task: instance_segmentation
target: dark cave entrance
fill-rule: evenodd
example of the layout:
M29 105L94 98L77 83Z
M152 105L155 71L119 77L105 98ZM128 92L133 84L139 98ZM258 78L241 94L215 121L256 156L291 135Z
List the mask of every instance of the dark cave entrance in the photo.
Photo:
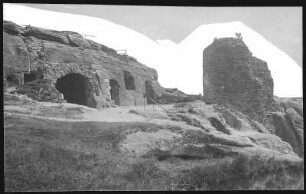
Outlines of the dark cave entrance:
M32 70L28 75L28 73L24 73L24 83L30 82L36 80L37 78L36 72L35 74Z
M155 95L152 84L147 80L145 83L145 93L147 101L147 104L151 104L155 103L150 99L153 99L154 101Z
M87 78L79 74L73 73L64 76L58 79L55 85L56 89L63 94L65 101L66 99L68 103L73 103L87 106L91 107L95 107L95 106L93 102L93 88L91 84Z
M110 79L110 84L111 90L110 88L111 99L114 100L116 105L120 105L119 89L120 86L119 85L117 81L113 79Z
M125 87L127 90L135 90L135 83L133 75L129 72L128 71L124 71L124 75Z

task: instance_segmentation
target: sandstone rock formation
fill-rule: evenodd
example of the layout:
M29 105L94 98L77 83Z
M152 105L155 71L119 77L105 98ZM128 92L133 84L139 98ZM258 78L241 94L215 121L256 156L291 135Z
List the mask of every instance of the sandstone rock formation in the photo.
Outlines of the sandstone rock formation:
M252 116L255 117L270 109L273 104L273 80L267 65L266 62L254 57L242 40L237 38L221 38L219 39L215 39L213 43L206 48L203 53L203 91L205 100L210 103L227 104L232 105L239 110Z
M19 85L39 79L44 79L51 83L50 88L54 87L61 92L66 100L71 103L75 103L91 107L98 108L116 105L138 105L158 103L169 103L194 100L194 97L162 88L158 82L158 76L156 70L143 65L134 58L125 54L119 54L114 50L96 42L84 38L77 32L48 30L31 26L21 27L9 21L3 21L3 49L4 63L3 82L5 86L8 83L14 83Z
M126 55L120 55L114 50L105 46L84 38L79 34L74 32L49 30L30 26L22 27L8 21L3 21L3 32L4 82L14 82L20 85L34 80L41 79L51 80L51 85L56 87L63 94L65 99L69 102L75 103L97 108L113 104L120 105L142 105L148 101L142 95L148 91L146 95L153 95L163 90L157 81L158 77L156 71L140 63L135 59ZM155 83L150 89L145 83L149 81Z
M303 139L303 131L299 132L298 128L294 127L294 122L289 114L278 113L274 113L272 114L271 115L271 120L273 123L273 131L276 135L280 137L285 141L291 144L293 150L301 156L303 156L304 152Z
M284 112L273 112L269 114L266 120L265 125L269 129L270 133L274 134L280 137L291 145L293 149L299 156L304 157L304 139L303 132L304 134L303 115L303 108L302 104L297 103L290 100L284 100L282 99L277 101L282 105Z
M295 153L302 157L304 156L303 127L303 108L302 103L294 102L291 100L279 99L273 96L273 81L267 63L253 56L244 43L241 38L222 38L220 39L215 39L213 43L204 50L203 57L203 88L205 101L211 103L216 103L216 109L221 112L223 117L228 125L237 130L244 131L257 131L266 135L275 134L284 141L290 144Z
M227 38L215 40L213 44L204 50L204 96L207 102L217 103L217 105L208 105L203 102L201 96L187 95L176 89L165 89L159 85L156 71L138 62L133 58L126 55L121 55L112 49L84 38L79 34L72 32L48 30L29 26L23 28L11 22L3 21L3 29L4 83L14 83L18 84L16 92L20 94L24 94L38 101L62 102L64 98L67 102L74 103L96 108L117 105L139 105L155 103L187 102L199 99L198 103L186 103L176 104L173 111L164 115L157 115L159 119L167 119L193 126L205 132L205 138L212 139L208 133L217 133L219 137L210 143L219 143L230 146L240 146L241 142L246 141L248 145L254 144L271 149L272 147L280 152L285 149L287 153L292 150L300 156L303 156L303 107L298 102L284 101L274 101L273 94L273 81L265 62L253 57L241 39ZM282 108L282 112L274 111L274 102ZM239 110L236 111L220 104L231 105ZM272 134L282 138L277 139ZM270 111L270 117L266 114ZM245 140L246 136L250 140Z
M39 101L45 101L58 103L63 102L66 100L62 99L61 94L55 87L50 84L50 80L48 83L48 80L36 80L32 82L29 82L23 85L19 85L16 89L16 93L20 94L24 94L33 99Z

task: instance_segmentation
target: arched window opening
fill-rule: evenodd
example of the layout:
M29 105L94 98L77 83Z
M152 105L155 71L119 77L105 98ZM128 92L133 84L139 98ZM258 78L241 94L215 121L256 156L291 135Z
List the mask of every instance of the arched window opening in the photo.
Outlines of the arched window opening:
M118 83L115 79L110 79L110 84L111 90L110 88L111 99L114 101L116 105L120 105L120 99L119 90L120 92L119 87L120 87Z
M125 71L124 70L124 74L125 88L128 90L135 90L135 83L133 75L129 72Z

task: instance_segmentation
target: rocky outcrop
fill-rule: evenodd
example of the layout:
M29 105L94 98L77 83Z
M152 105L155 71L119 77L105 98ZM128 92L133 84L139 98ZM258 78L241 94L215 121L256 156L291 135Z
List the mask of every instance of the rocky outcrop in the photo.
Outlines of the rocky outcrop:
M119 147L121 151L129 155L137 157L155 157L159 160L166 160L172 157L179 158L184 160L201 159L216 158L229 156L230 157L240 154L247 155L254 155L259 154L269 158L274 157L280 159L285 156L287 159L300 160L298 156L293 151L291 145L275 135L271 134L264 134L256 132L227 135L222 133L215 132L211 133L204 132L203 130L195 130L184 127L184 129L168 130L170 129L156 129L155 131L134 129L126 133L126 135L120 143Z
M281 107L281 111L276 112L272 112L267 115L264 122L264 127L268 132L279 136L282 140L287 142L291 145L293 149L299 156L304 157L304 137L303 132L304 134L303 111L303 105L302 101L292 98L277 98L276 96L275 100L277 104Z
M203 76L204 98L206 102L219 104L216 107L221 113L227 124L236 130L243 131L256 131L266 134L275 134L284 141L290 144L294 152L303 157L304 153L303 130L303 108L302 103L297 102L287 99L280 99L273 96L273 81L266 62L254 57L242 40L241 38L223 38L219 39L215 39L213 43L204 50L203 57ZM259 140L260 144L271 147L269 141L275 141L266 137L265 140Z
M61 98L61 93L46 80L35 80L37 81L27 83L23 85L18 86L16 89L16 93L21 94L25 94L29 97L35 100L40 101L55 102L59 103L61 102L65 102L64 99Z
M203 91L206 102L231 105L243 112L253 117L260 116L266 111L271 109L273 105L273 81L266 62L254 57L242 40L237 38L221 38L216 40L203 51Z
M300 156L303 157L304 155L304 149L303 132L303 128L300 128L296 126L294 119L290 113L286 113L275 112L271 113L267 120L267 125L271 132L272 133L278 136L284 141L288 142L292 147L295 152Z
M79 103L88 106L98 108L112 104L121 105L142 105L148 101L142 96L148 91L146 82L150 82L152 86L150 94L159 95L164 91L159 84L157 80L158 76L156 71L140 63L132 57L119 54L114 50L105 46L84 38L79 34L74 32L49 30L30 26L22 27L8 21L3 21L3 32L4 82L14 82L21 85L26 82L38 79L44 79L49 80L52 86L56 86L59 79L72 74L78 74L81 80L78 84L84 85L84 90L69 96L82 96L86 99ZM66 91L73 86L67 82L63 83ZM68 102L69 102L68 94L63 91L61 91Z

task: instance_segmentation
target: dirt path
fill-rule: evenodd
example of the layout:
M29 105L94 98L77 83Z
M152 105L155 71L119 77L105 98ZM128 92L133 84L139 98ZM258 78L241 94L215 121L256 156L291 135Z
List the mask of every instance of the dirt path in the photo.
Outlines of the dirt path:
M152 120L152 118L147 118L143 116L138 114L130 113L131 110L142 112L146 113L152 111L152 110L159 112L165 112L164 110L160 108L155 106L153 110L153 107L153 105L147 105L145 110L143 106L130 106L111 108L107 108L95 111L87 112L83 114L83 118L85 119L98 121L113 122L136 122L147 121L145 122ZM166 108L172 107L172 105L166 105L162 107Z
M67 103L59 104L57 103L39 102L34 105L4 105L4 115L16 116L21 117L29 117L33 118L53 120L57 121L78 122L98 121L99 122L148 122L157 124L162 125L177 125L181 126L186 124L179 122L166 119L159 119L147 117L143 115L132 113L130 113L130 110L138 111L144 113L148 113L151 111L165 113L165 109L166 110L173 108L173 105L163 105L162 108L157 106L150 105L146 105L146 107L140 106L129 106L117 107L105 108L98 110L79 105ZM58 110L63 108L65 109L72 108L78 108L84 110L78 118L67 118L67 116L59 114L52 114L55 116L42 116L41 112L44 109L51 110L52 108L55 112ZM35 111L33 109L35 105Z

